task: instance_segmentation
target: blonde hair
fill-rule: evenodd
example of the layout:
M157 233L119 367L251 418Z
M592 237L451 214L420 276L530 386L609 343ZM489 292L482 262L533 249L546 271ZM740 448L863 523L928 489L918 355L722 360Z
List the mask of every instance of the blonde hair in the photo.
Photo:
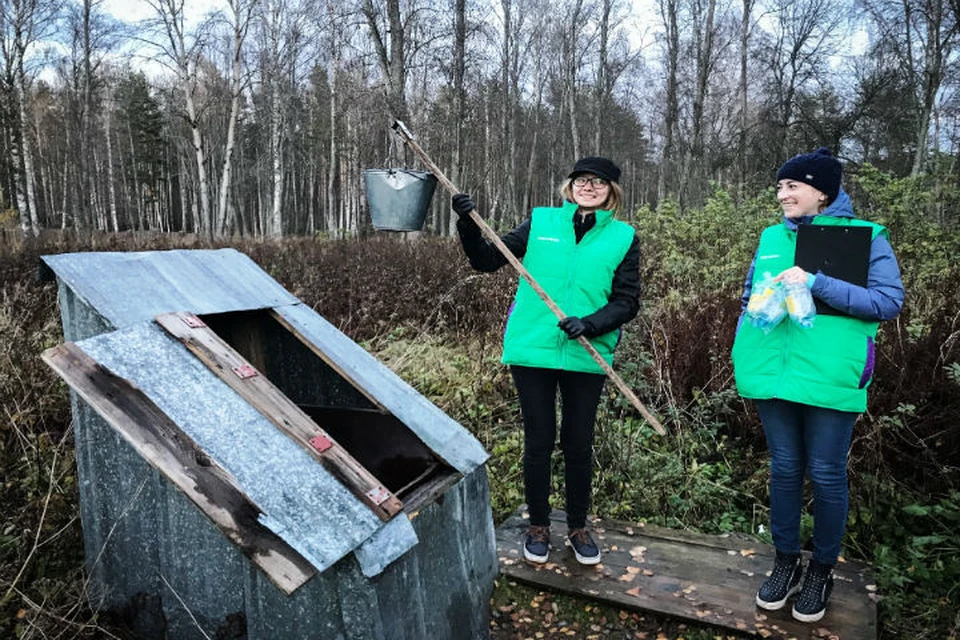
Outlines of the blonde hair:
M616 182L609 181L610 190L607 197L600 209L609 210L616 214L620 213L624 199L624 193L622 187ZM573 191L573 178L568 178L560 184L559 192L566 201L575 202Z

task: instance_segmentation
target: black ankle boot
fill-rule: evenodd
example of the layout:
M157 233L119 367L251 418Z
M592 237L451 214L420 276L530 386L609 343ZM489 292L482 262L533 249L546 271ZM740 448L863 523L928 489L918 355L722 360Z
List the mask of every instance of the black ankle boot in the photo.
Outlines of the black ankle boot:
M788 598L799 590L802 571L801 556L797 554L785 554L777 551L774 567L769 578L761 586L756 597L756 603L759 607L769 610L779 610L785 605Z
M824 616L827 604L833 588L833 565L821 564L813 558L809 563L800 593L795 602L792 612L794 618L803 622L814 622L819 620Z

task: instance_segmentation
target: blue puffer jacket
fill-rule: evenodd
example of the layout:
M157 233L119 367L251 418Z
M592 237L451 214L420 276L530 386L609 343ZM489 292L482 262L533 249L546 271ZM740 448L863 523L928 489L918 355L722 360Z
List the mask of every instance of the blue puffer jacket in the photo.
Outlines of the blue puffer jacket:
M818 272L811 289L812 295L848 315L864 320L877 322L894 318L898 315L904 300L904 292L899 267L891 246L884 234L878 234L871 243L870 261L866 288ZM836 199L819 215L851 218L855 217L850 197L841 189ZM746 307L750 297L756 260L756 252L746 277L741 303L742 312L738 324L738 329L743 320ZM784 217L783 222L789 229L795 230L799 224L809 224L814 216L792 220Z

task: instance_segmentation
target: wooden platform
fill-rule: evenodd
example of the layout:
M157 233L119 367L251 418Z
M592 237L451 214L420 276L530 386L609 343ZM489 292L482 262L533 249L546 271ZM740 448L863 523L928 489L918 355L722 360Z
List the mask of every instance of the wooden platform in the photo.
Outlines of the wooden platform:
M834 589L826 615L817 623L800 623L790 616L790 605L779 611L764 611L755 605L755 593L773 564L774 548L740 535L711 536L610 520L595 520L591 526L603 553L603 563L594 567L581 566L563 540L566 532L565 514L555 511L551 528L551 561L540 566L523 560L521 546L528 522L525 508L520 509L496 530L501 575L544 589L597 600L623 609L650 612L716 626L766 638L838 638L844 640L872 640L876 638L876 609L872 594L875 590L872 574L866 567L852 562L841 562L835 572Z

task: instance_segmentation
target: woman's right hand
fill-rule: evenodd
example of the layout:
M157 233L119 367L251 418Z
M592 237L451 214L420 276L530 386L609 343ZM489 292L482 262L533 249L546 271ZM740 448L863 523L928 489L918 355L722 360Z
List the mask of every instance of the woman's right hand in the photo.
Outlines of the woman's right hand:
M460 217L468 217L471 211L475 210L476 206L469 195L465 193L457 193L451 199L453 211Z

